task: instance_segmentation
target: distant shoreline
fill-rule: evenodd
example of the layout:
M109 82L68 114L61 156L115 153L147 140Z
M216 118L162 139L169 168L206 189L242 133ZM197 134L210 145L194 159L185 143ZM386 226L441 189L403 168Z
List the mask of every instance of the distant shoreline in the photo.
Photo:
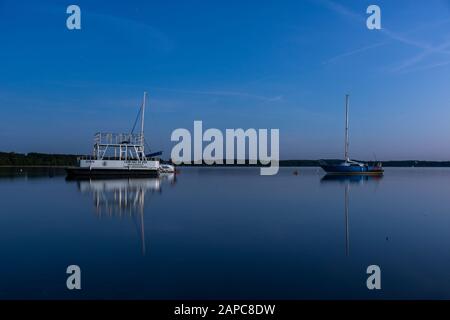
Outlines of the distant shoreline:
M0 165L0 168L51 168L60 169L64 169L70 166L65 165L59 166L51 165Z
M77 165L77 158L84 156L85 155L61 154L55 154L33 153L24 154L11 152L0 152L0 168L30 167L43 168L47 167L56 168L63 168ZM450 167L450 161L437 161L415 160L390 160L386 161L376 161L382 163L384 167ZM319 160L280 160L279 165L281 167L320 167ZM256 164L249 164L247 159L245 164L237 164L235 159L235 163L230 165L224 164L215 164L211 165L203 164L183 164L179 166L192 167L258 167L262 166L260 163ZM330 163L338 163L344 161L339 159L323 159ZM362 161L371 164L375 163L375 161Z

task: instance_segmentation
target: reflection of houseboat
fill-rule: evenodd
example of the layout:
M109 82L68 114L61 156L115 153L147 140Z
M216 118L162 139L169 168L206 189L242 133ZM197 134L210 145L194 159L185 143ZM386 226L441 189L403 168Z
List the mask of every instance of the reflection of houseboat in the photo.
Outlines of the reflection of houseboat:
M127 213L132 214L139 212L144 209L143 207L146 192L159 192L161 182L159 178L136 178L128 179L95 179L79 180L78 182L79 190L83 193L90 193L92 194L97 215L122 215Z
M320 164L323 170L327 172L327 174L331 174L350 175L354 174L359 175L382 175L384 171L382 167L381 163L374 165L368 165L370 164L350 160L349 155L349 136L348 132L349 124L348 116L349 108L348 103L349 99L349 95L346 95L346 111L345 134L345 159L343 163L337 164L331 164L324 161L320 161Z
M161 184L167 182L174 185L175 181L175 174L163 174L159 177L139 178L112 178L114 179L95 178L77 179L78 189L83 193L92 194L94 204L95 212L98 218L127 217L133 219L139 228L142 252L145 256L146 248L145 236L144 215L145 195L149 193L152 194L161 192Z
M153 159L148 159L145 154L144 125L144 121L146 97L145 91L143 101L140 111L141 125L141 130L139 134L133 134L134 128L131 133L124 133L120 134L110 133L97 133L95 136L94 148L92 157L85 159L79 159L79 167L71 167L66 169L69 176L148 176L157 175L159 171L159 160Z

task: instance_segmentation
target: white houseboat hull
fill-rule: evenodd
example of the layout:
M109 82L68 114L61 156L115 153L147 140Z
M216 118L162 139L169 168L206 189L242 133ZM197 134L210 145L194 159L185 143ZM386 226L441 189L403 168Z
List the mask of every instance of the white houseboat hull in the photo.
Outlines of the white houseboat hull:
M70 167L66 169L69 176L82 176L86 177L97 176L157 176L159 171L159 161L153 160L140 161L132 160L80 160L80 165L77 167Z

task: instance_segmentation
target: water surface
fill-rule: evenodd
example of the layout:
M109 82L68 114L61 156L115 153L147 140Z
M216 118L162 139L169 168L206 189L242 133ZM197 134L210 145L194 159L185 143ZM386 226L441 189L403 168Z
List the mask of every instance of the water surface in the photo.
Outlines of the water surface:
M384 178L324 179L322 170L315 168L282 168L277 176L260 176L258 168L181 168L180 175L149 179L135 179L67 181L61 170L38 170L2 169L0 175L1 212L0 217L0 298L53 298L74 299L78 298L213 299L309 299L450 298L450 169L387 168ZM82 271L82 291L66 290L66 267L72 264L79 265ZM382 273L382 291L369 291L366 286L366 267L373 264L379 265Z

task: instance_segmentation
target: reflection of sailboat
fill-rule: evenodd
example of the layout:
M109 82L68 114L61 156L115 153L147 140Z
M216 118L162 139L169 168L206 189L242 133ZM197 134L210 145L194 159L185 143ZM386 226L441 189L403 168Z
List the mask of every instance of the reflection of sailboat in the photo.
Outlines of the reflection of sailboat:
M384 176L359 176L353 175L349 176L333 175L325 175L321 180L321 184L334 184L332 183L344 184L344 206L345 228L345 247L346 255L349 256L349 242L350 244L349 235L349 205L350 185L361 185L369 183L378 183Z
M348 213L349 205L349 188L350 186L348 182L345 186L344 206L345 218L345 233L346 253L347 257L349 254L349 223L348 225L349 219L349 211Z
M382 175L341 175L327 174L322 177L321 182L322 183L330 183L334 182L341 183L361 184L370 183L375 183L380 181L383 177Z
M99 218L116 216L123 217L139 218L142 252L145 256L146 249L145 240L144 213L145 196L148 192L157 193L161 192L161 183L167 181L173 184L176 182L174 174L166 174L159 177L149 178L97 179L86 179L77 181L80 192L92 194L96 214Z

